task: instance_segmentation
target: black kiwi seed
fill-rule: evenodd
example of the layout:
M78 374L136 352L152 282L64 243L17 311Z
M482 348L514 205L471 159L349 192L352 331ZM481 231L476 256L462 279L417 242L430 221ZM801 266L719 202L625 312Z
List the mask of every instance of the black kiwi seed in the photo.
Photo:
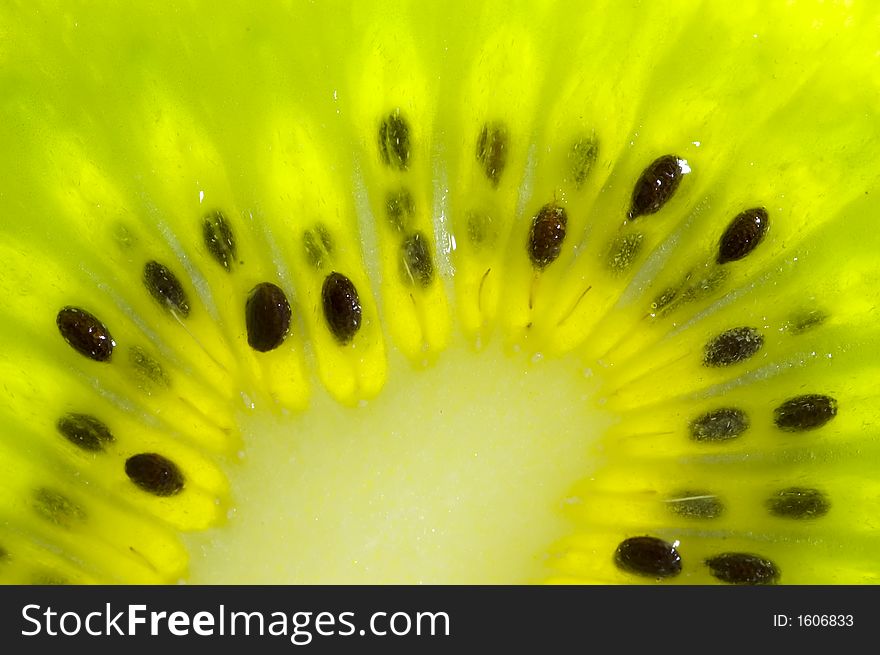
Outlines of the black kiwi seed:
M152 296L162 307L171 312L178 314L184 318L188 317L190 310L189 299L178 278L165 266L155 261L150 261L145 264L143 272L143 281L147 289Z
M824 493L814 488L792 487L777 492L767 499L765 504L771 514L778 517L803 520L823 517L830 510L830 502Z
M781 573L774 562L754 554L730 552L717 555L706 559L705 562L714 577L725 583L739 585L772 585L778 582Z
M415 213L415 203L411 194L408 189L404 188L394 191L389 191L386 196L386 216L391 227L396 231L402 233L407 230Z
M406 238L401 245L401 276L406 284L416 284L424 288L430 285L434 274L434 268L428 240L422 232L415 232Z
M66 307L58 312L56 319L57 326L64 340L79 353L93 360L101 362L109 361L116 344L105 325L96 317L87 311L74 307Z
M681 517L699 519L715 519L722 515L724 506L720 499L713 493L703 490L685 490L675 494L665 502L671 512Z
M408 169L411 151L410 138L410 129L408 124L401 114L399 109L396 109L380 122L378 137L380 156L384 164L400 171L404 171Z
M700 442L718 442L730 440L740 436L749 428L750 423L747 414L742 410L735 408L719 408L703 414L692 421L689 426L690 435L693 440Z
M577 139L572 145L569 151L569 170L572 178L577 189L582 188L597 158L598 152L598 140L593 136Z
M68 413L60 418L55 425L60 434L73 444L84 450L92 452L100 452L104 450L106 445L115 441L114 437L109 429L103 422L91 415L79 413Z
M566 233L567 221L567 213L565 209L552 203L543 206L533 219L527 244L529 256L534 268L542 270L556 260L560 254Z
M656 213L669 201L677 189L685 172L682 160L672 155L665 155L655 160L643 171L635 185L632 195L631 206L627 216L631 220L642 216Z
M245 313L248 344L255 350L259 352L269 352L282 344L288 333L292 314L289 303L282 289L271 283L265 282L257 285L250 291L246 302Z
M127 459L125 465L125 471L130 480L141 489L156 496L165 497L176 495L182 491L185 483L183 475L175 463L163 456L155 453L141 453Z
M206 215L203 221L203 237L206 247L211 255L226 271L230 272L236 257L236 244L232 230L224 214L220 211L215 211Z
M724 367L747 360L758 352L764 343L764 339L762 335L757 329L749 327L738 327L727 330L710 340L704 347L703 365L707 367Z
M340 344L345 345L353 339L361 326L362 310L358 294L354 285L350 279L340 273L334 272L325 278L322 289L323 311L329 330Z
M614 562L621 569L628 572L647 577L664 578L676 576L681 572L682 566L680 555L672 544L658 538L649 536L627 538L618 545L614 557Z
M832 397L820 394L808 394L789 399L774 410L774 422L779 429L789 432L796 432L813 430L822 427L837 415L837 401Z
M719 265L742 259L752 252L761 242L766 234L769 227L769 219L767 211L763 208L753 208L744 211L737 215L730 223L719 240L718 252L716 260Z
M34 508L38 515L49 522L64 528L70 528L76 523L84 521L86 517L84 510L62 493L48 488L39 488L33 491Z
M482 165L484 174L493 186L497 186L506 166L509 147L509 134L505 123L497 122L487 123L483 126L477 139L476 154L477 159Z

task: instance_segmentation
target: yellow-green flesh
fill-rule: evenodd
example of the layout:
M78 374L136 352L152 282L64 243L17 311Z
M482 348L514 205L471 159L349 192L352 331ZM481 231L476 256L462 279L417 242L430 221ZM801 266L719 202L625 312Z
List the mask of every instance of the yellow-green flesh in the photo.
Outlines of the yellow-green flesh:
M91 582L645 582L612 563L618 543L645 534L677 544L684 566L672 582L715 583L703 560L728 550L772 558L786 583L862 583L879 581L877 518L880 502L877 393L880 268L877 263L878 57L873 37L880 23L869 3L739 4L735 16L725 3L356 3L276 3L236 9L195 2L153 7L69 3L15 4L0 8L0 339L0 548L0 580ZM772 226L762 244L741 261L725 264L718 287L665 313L651 305L663 291L715 275L718 240L734 215L758 205L768 210ZM383 215L386 193L406 187L415 198L417 226L430 242L437 274L428 289L413 288L400 276L399 241ZM247 346L243 308L249 289L268 280L285 289L295 312L289 337L277 351L257 354ZM690 172L661 212L625 222L633 186L649 162L668 153L687 160ZM320 281L337 268L357 282L364 322L353 345L336 344L321 316ZM100 315L118 344L111 363L90 362L64 343L54 323L66 304ZM166 453L187 475L184 493L160 500L134 487L123 471L126 458L141 451ZM560 258L538 275L525 253L530 221L550 201L567 208L568 230ZM816 431L784 432L772 423L775 407L807 392L832 396L839 408L833 420ZM190 294L192 314L178 321L150 298L141 280L144 263L153 258L173 268ZM703 348L717 334L740 325L761 330L765 345L748 361L717 369L702 366ZM111 426L117 441L103 454L86 453L60 438L54 422L70 411L93 413ZM728 405L746 410L752 425L741 438L719 444L694 443L687 424L703 412ZM820 488L832 502L828 515L807 521L771 516L764 501L779 488ZM382 164L377 135L381 121L395 110L408 119L413 143L411 165L402 173ZM500 120L510 133L508 162L497 188L488 183L474 154L480 129ZM221 209L235 230L240 262L227 274L204 248L200 220ZM725 513L712 521L682 518L668 509L684 490L708 490L724 501ZM320 271L309 267L302 235L320 222L332 232L336 249ZM642 249L627 271L609 271L609 245L625 234L641 234ZM571 143L595 137L599 154L582 187L572 181ZM164 366L170 389L139 379L129 357L139 347ZM36 499L44 488L59 492L80 509L47 520ZM494 243L476 247L467 236L472 214L493 216ZM811 312L828 318L803 334L791 327Z
M435 366L417 372L397 355L382 394L362 407L345 408L323 393L317 393L309 410L295 419L258 413L242 418L246 445L241 464L231 468L233 506L228 526L190 537L192 583L273 583L280 580L303 583L520 583L540 581L547 573L546 550L549 543L571 530L563 514L572 482L590 472L597 462L590 446L609 424L608 417L599 413L590 398L594 385L566 361L533 361L523 353L505 356L497 346L477 354L460 344L451 347Z

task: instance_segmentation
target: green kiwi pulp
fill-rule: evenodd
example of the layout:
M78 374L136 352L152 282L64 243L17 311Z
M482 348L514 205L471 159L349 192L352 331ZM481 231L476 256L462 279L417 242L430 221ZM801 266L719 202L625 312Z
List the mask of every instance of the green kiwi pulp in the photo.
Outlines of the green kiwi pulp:
M0 335L0 582L500 582L718 584L876 583L880 581L877 375L880 238L873 217L880 144L875 8L868 3L739 3L735 17L714 2L375 3L293 3L222 9L203 2L137 7L72 3L0 8L0 261Z

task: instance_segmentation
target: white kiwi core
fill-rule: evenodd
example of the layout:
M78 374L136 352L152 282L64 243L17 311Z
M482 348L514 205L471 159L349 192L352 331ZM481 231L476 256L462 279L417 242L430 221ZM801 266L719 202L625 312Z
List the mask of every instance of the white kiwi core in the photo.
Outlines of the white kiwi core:
M379 396L355 408L340 406L317 386L309 410L293 417L255 410L239 419L245 442L242 460L228 465L234 503L225 526L186 537L192 557L188 582L201 584L386 583L538 583L545 575L551 543L571 531L563 514L574 482L589 476L598 464L594 444L611 420L596 406L596 380L573 359L551 360L533 355L505 352L499 344L477 352L461 344L448 347L435 364L418 371L392 352L387 383Z

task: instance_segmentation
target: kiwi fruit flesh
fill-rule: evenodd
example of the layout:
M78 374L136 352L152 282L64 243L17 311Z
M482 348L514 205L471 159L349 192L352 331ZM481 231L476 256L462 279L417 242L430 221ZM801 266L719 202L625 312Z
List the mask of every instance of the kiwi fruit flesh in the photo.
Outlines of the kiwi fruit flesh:
M293 4L219 8L200 2L153 6L37 3L0 7L0 175L0 336L0 580L7 583L334 582L506 582L720 584L876 583L880 581L877 374L878 233L874 219L880 128L874 33L879 15L870 3L738 4L735 16L719 3L554 2Z

